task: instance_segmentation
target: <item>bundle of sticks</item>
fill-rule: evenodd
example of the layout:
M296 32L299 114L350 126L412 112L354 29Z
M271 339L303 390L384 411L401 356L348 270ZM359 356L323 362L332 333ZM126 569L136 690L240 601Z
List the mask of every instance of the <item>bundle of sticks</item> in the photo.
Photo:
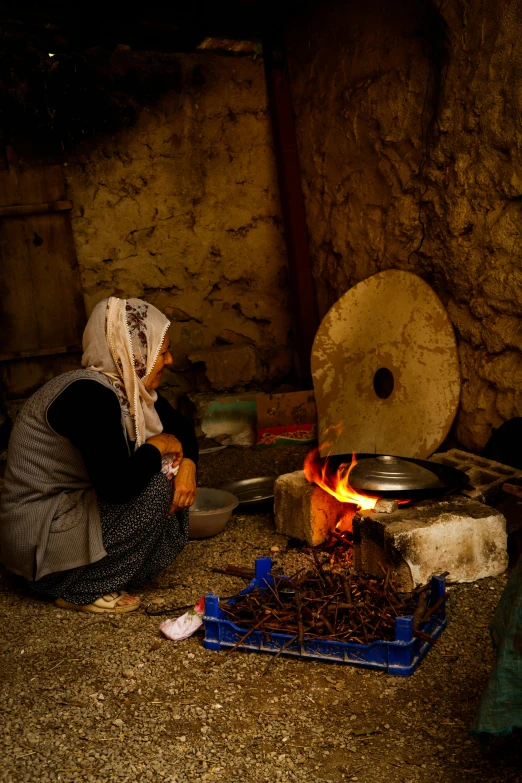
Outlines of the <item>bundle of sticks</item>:
M273 575L273 584L266 583L265 589L255 588L249 593L240 596L232 603L220 603L221 607L229 619L241 628L257 630L290 634L301 643L307 639L332 640L365 644L378 640L395 640L395 620L396 616L413 615L414 633L424 640L434 643L433 638L419 629L439 609L448 596L444 594L433 606L429 606L429 585L425 585L406 595L400 594L392 577L391 569L385 570L383 578L356 575L343 571L327 570L316 552L312 550L311 557L313 568L289 578Z

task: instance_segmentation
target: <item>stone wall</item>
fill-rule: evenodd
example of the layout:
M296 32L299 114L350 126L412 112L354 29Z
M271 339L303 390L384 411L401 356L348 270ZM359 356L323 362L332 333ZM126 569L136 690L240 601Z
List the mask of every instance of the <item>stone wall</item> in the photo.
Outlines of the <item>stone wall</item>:
M468 448L483 448L494 426L522 412L522 249L520 234L522 211L522 0L446 0L435 4L422 0L391 3L386 0L368 0L364 3L322 2L314 12L303 13L288 29L287 42L312 255L321 315L353 284L385 268L401 268L420 274L433 286L449 310L458 338L463 384L461 405L456 424L456 435Z
M134 127L99 144L87 146L68 162L68 184L73 204L73 226L88 314L99 300L110 295L143 297L155 304L172 319L171 340L176 365L166 379L173 396L207 382L201 374L195 378L187 355L217 344L238 343L254 344L261 368L256 379L268 378L277 383L289 370L286 259L262 60L204 54L178 56L183 70L182 92L168 94L159 105L145 109Z

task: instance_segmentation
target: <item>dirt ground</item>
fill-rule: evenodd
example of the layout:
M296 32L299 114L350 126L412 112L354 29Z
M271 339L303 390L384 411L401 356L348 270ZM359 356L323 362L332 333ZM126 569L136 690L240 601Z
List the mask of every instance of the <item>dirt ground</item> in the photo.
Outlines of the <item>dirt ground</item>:
M164 616L149 616L145 610L125 616L97 616L60 610L50 602L32 599L13 590L5 573L0 583L1 638L0 643L0 779L1 783L134 781L260 783L339 783L344 780L359 783L466 783L470 781L522 781L521 751L498 742L484 754L467 732L494 659L487 627L508 577L450 587L448 628L412 677L402 678L346 666L279 657L266 669L271 656L237 652L225 658L203 648L201 634L177 644L162 638L157 628L163 619L181 613L167 610L194 602L210 589L224 597L234 594L246 584L243 580L213 573L212 568L232 563L251 567L258 556L272 555L281 574L295 571L304 556L275 531L271 512L235 513L223 533L211 539L190 542L177 561L146 588L143 605L150 611L166 611ZM231 449L201 458L200 485L215 486L238 479L299 469L305 448L257 450Z

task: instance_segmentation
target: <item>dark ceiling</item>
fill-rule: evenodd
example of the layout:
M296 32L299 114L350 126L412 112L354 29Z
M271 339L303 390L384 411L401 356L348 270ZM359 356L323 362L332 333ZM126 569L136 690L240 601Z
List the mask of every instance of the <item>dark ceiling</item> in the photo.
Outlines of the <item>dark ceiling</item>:
M231 0L221 3L199 0L166 4L151 0L136 7L130 0L127 6L109 1L102 7L98 0L86 3L63 2L41 3L24 1L6 3L0 2L0 145L22 140L42 144L47 143L63 150L97 134L115 133L134 122L142 106L152 104L168 91L180 91L184 79L199 85L204 77L196 68L191 75L184 74L178 60L170 54L194 52L205 39L231 39L238 41L262 42L266 63L281 51L277 38L285 24L297 11L320 0ZM215 47L230 56L250 56L257 48L241 47L244 51L234 52L220 40Z
M211 37L252 40L259 40L268 33L276 33L294 12L309 4L292 0L237 0L221 3L204 0L165 3L151 2L135 5L131 1L125 7L120 3L108 3L103 6L91 3L82 4L69 2L40 3L26 2L0 4L0 23L3 34L10 33L31 37L48 51L59 54L66 51L87 49L96 45L111 49L119 45L126 45L137 51L180 52L193 51L204 38Z

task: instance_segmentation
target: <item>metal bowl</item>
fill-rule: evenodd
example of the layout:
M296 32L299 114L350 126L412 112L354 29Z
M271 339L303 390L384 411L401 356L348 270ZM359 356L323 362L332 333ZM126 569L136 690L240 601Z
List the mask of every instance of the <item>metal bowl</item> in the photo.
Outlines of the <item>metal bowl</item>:
M223 530L233 511L238 506L238 500L234 495L225 491L209 488L198 487L195 503L189 508L189 539L204 538L215 535Z
M236 496L240 505L254 505L274 498L274 483L277 477L275 476L266 476L257 478L242 480L225 485L221 489Z

